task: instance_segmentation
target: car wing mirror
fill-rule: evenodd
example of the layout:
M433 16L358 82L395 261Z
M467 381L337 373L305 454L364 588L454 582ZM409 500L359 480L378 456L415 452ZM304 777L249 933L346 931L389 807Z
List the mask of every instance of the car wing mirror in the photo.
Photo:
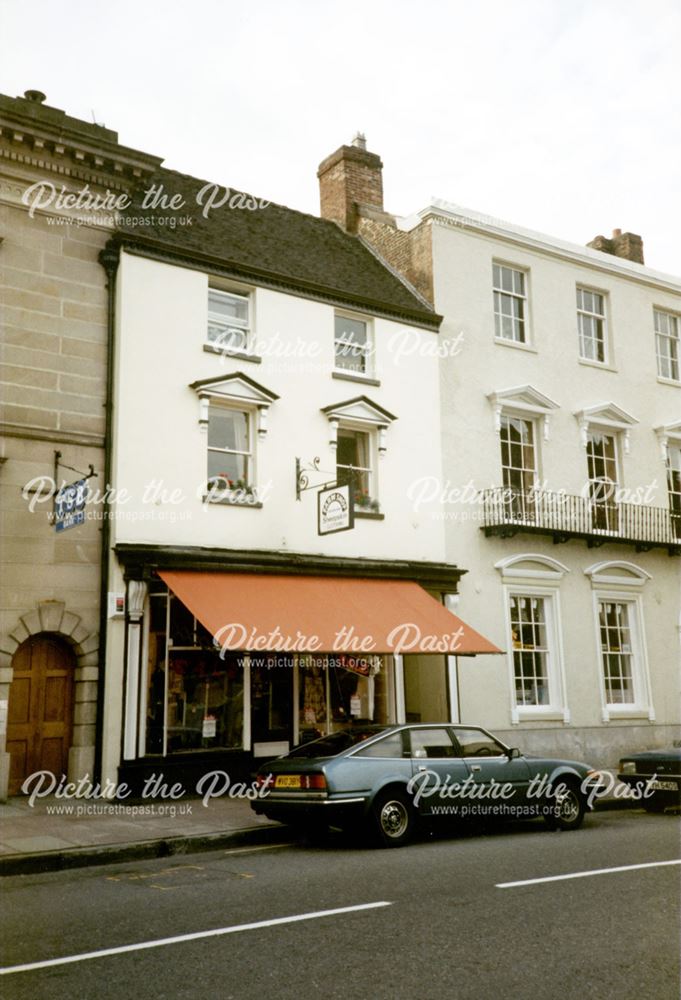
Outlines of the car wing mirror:
M426 750L422 748L418 748L413 751L413 757L415 758L422 759L427 758L427 754Z
M522 756L520 749L516 747L508 748L507 755L510 760L516 759Z

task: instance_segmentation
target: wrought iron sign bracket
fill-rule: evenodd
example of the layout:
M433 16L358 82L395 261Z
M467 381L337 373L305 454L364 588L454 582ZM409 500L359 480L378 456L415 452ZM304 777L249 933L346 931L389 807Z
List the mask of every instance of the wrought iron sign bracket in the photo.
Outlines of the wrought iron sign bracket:
M295 461L296 467L296 500L300 500L302 492L311 489L324 489L336 485L336 478L324 483L314 483L310 482L310 475L313 473L319 473L322 475L332 475L328 471L319 469L321 459L317 456L310 462L305 462L297 456Z

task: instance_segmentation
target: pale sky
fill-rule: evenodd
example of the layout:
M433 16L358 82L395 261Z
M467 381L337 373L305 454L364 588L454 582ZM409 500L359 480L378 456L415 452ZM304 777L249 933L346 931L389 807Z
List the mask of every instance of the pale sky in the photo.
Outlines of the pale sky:
M117 130L122 143L164 157L166 166L308 212L318 213L317 165L360 129L384 163L385 208L399 215L413 214L435 197L579 244L617 228L642 234L648 266L680 275L681 117L681 2L677 0L391 0L194 0L190 3L126 0L107 5L81 0L0 0L0 91L15 97L31 87L45 91L50 105Z

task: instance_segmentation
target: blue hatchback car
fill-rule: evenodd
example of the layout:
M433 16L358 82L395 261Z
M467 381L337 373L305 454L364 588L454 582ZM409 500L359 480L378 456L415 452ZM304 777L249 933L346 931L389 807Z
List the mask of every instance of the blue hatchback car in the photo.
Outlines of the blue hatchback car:
M408 842L420 817L531 819L542 816L549 827L572 831L581 825L586 808L589 785L598 781L598 773L582 762L525 756L516 748L509 748L482 727L441 723L381 726L359 724L294 748L290 753L264 765L258 772L259 795L251 804L256 813L318 835L332 825L349 831L364 830L376 844L395 848Z

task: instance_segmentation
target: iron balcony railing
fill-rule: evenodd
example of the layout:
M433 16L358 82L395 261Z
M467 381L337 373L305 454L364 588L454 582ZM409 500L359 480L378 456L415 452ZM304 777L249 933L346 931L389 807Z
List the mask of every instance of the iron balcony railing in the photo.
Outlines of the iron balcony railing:
M585 497L550 491L519 492L511 488L500 487L482 491L482 527L486 535L510 536L522 531L552 535L556 543L575 538L585 538L591 547L611 541L635 545L640 551L657 546L667 547L671 554L679 554L681 550L681 514L668 509L644 505L595 500Z

